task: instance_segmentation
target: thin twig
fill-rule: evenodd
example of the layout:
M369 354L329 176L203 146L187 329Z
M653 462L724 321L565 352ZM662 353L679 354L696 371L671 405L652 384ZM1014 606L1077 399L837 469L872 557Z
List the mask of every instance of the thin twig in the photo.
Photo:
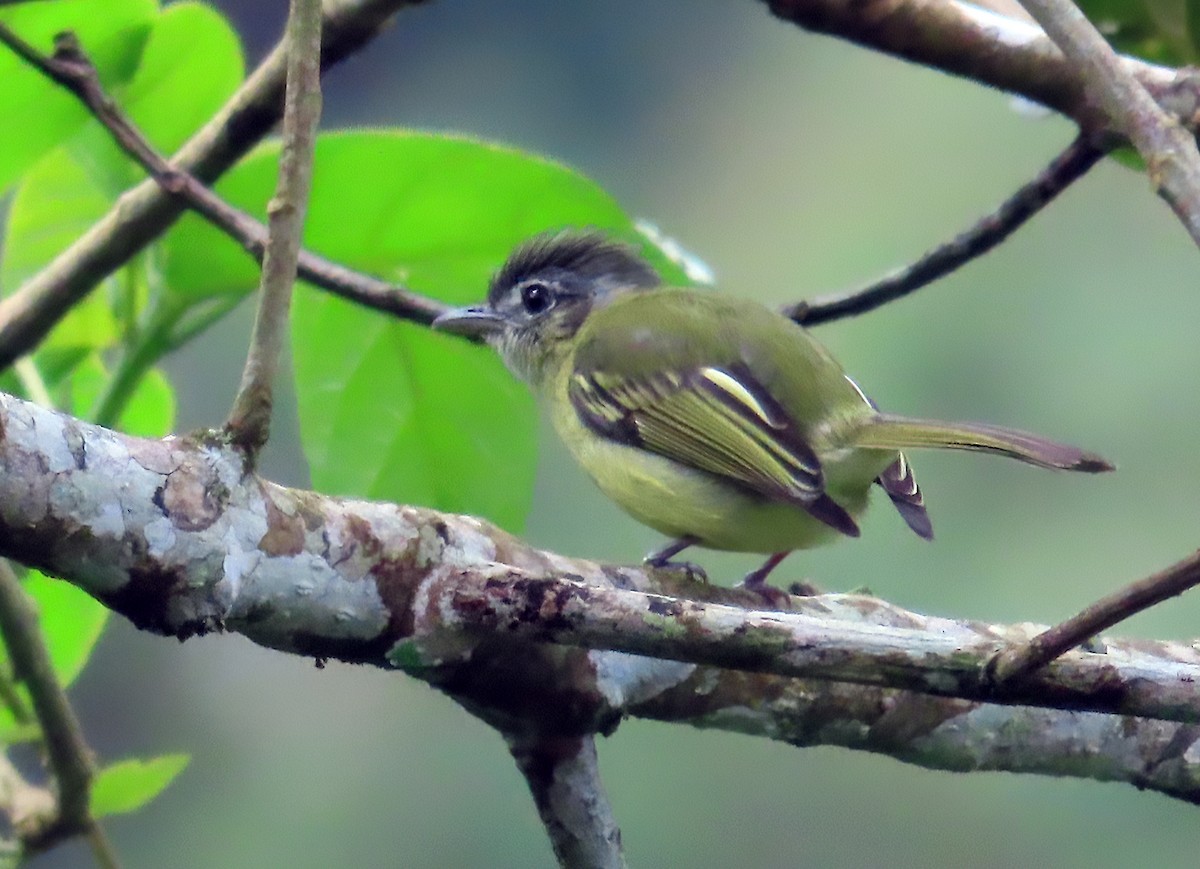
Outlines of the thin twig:
M1200 583L1200 551L1159 572L1129 585L1115 593L1097 601L1069 619L1042 632L1026 643L1003 651L995 657L991 666L991 675L997 683L1008 683L1035 672L1074 648L1130 617L1170 598L1179 595Z
M1171 206L1196 243L1200 246L1200 156L1194 136L1160 106L1086 17L1070 0L1021 0L1023 6L1082 73L1087 91L1106 111L1112 125L1128 138L1146 161L1148 174L1157 193Z
M227 433L252 456L268 441L273 399L273 387L287 338L288 318L298 256L311 185L316 136L321 113L320 72L319 66L321 15L320 0L290 0L285 37L288 56L287 80L279 174L275 191L268 205L269 234L263 263L259 302L242 377L226 426Z
M60 85L84 104L101 125L109 131L117 145L158 183L162 189L231 237L261 264L264 256L268 234L267 226L249 214L229 204L189 172L170 163L157 151L105 90L90 59L69 33L59 36L54 56L45 57L0 22L0 40L37 70ZM333 262L306 250L300 250L297 267L299 277L318 287L359 304L398 317L427 325L448 307L444 304L402 287Z
M81 726L54 672L51 660L40 633L37 616L31 601L8 562L0 559L0 630L17 678L26 685L41 729L50 767L57 785L57 814L38 829L29 831L22 838L26 848L32 851L42 850L67 836L79 833L87 833L98 861L104 866L117 866L116 857L90 813L90 790L95 771L90 750L84 739Z
M185 206L180 200L162 190L157 181L149 180L122 194L113 207L65 251L0 303L0 371L34 347L90 291L173 225ZM213 182L265 135L279 119L285 78L286 58L281 44L272 50L223 107L172 157L172 164L205 182ZM323 26L322 65L324 70L360 49L381 31L399 8L418 4L424 0L343 0L328 5Z
M1032 180L1022 186L996 209L952 240L930 250L914 263L862 288L799 302L785 309L784 314L802 325L811 326L867 312L907 295L933 282L996 247L1102 159L1108 149L1095 145L1091 137L1081 134Z

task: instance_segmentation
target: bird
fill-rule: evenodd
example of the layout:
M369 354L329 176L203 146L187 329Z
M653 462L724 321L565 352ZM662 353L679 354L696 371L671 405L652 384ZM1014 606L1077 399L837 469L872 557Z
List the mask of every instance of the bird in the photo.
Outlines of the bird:
M637 248L595 230L545 232L519 244L492 278L483 304L447 310L435 319L433 328L480 338L497 351L511 372L530 385L560 438L603 493L635 519L672 539L643 560L650 568L685 568L704 577L697 565L672 559L689 547L764 554L765 562L744 577L743 586L772 599L767 577L790 552L860 535L859 521L874 486L884 491L907 526L921 538L933 539L932 523L905 451L918 448L966 450L1001 455L1039 467L1094 473L1115 469L1100 455L1015 429L981 423L924 419L883 412L805 328L759 302L695 288L667 286Z

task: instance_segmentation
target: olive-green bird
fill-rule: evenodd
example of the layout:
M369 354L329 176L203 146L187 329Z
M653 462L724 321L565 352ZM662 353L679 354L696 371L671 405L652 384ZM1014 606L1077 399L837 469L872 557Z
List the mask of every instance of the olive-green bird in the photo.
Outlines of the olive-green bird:
M997 426L911 418L880 412L828 352L799 325L758 303L691 289L664 287L654 269L631 248L596 233L567 232L537 236L517 248L491 282L486 304L449 311L436 319L435 328L483 337L537 394L563 441L605 494L636 519L676 539L645 560L657 568L688 546L769 554L764 564L746 576L745 585L768 595L765 578L789 552L860 533L856 519L865 510L872 484L883 488L913 532L929 540L933 530L904 449L926 447L992 452L1042 467L1099 473L1114 469L1103 457L1031 434Z

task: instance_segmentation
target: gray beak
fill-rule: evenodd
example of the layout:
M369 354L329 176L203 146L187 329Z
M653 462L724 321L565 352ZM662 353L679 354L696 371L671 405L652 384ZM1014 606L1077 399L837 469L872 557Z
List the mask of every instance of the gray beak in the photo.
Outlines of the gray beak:
M437 317L431 325L435 329L468 336L481 337L501 330L505 324L504 318L489 308L478 306L450 309Z

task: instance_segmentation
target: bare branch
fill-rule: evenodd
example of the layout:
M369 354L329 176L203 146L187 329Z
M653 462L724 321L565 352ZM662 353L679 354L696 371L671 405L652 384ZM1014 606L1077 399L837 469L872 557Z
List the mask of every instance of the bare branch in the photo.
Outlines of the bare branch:
M865 4L856 0L766 0L773 14L809 30L845 39L861 46L984 84L1032 100L1075 120L1081 128L1097 136L1106 131L1121 134L1109 127L1107 115L1087 98L1081 74L1039 27L955 0L872 0ZM1181 85L1194 96L1197 84L1189 80L1184 84L1178 71L1127 57L1120 58L1123 65L1153 94L1165 97Z
M870 48L1019 94L1067 114L1091 132L1103 130L1108 119L1084 98L1082 80L1039 28L952 0L874 0L869 9L847 0L770 0L774 14L812 30L844 38ZM75 301L168 227L178 215L181 205L144 183L125 194L114 209L60 257L0 305L0 368L34 347ZM283 80L282 50L276 48L227 106L173 158L172 165L206 183L216 179L276 121ZM361 276L334 264L302 256L299 267L304 278L346 297L419 322L430 322L442 309L437 303L398 292L385 282ZM327 66L368 41L398 8L422 0L352 0L330 5L326 15L323 63ZM1193 76L1125 57L1121 61L1154 95L1191 124L1200 101L1200 84ZM257 257L264 236L242 224L236 237ZM198 199L185 181L180 188L194 204ZM217 223L230 232L237 220Z
M101 829L90 813L90 790L95 771L91 753L84 739L81 726L54 672L51 660L42 638L33 604L8 562L0 558L0 630L17 678L28 688L56 785L57 797L52 814L26 819L20 833L25 850L38 852L72 835L87 834L100 866L115 867L118 861Z
M320 73L319 67L321 14L319 0L291 0L285 35L288 56L287 81L279 175L276 190L268 206L269 234L264 256L258 306L241 381L225 430L252 460L268 439L273 401L273 388L287 336L288 318L300 244L311 186L314 151L321 110Z
M45 268L0 303L0 370L32 350L59 320L97 284L171 227L184 208L182 201L160 189L157 181L147 180L123 194L110 211ZM172 164L208 184L220 176L266 134L280 117L286 72L286 60L282 44L275 47L217 114L172 157ZM398 9L424 0L327 0L323 25L322 66L324 70L361 48L379 33Z
M998 682L1007 683L1017 681L1106 630L1142 611L1182 593L1200 583L1200 551L1157 573L1133 583L1113 594L1099 600L1071 618L1039 634L1027 643L1000 653L993 664L993 675Z
M1118 130L1135 146L1145 161L1153 187L1174 210L1196 243L1200 245L1200 156L1194 135L1164 111L1077 6L1069 0L1021 0L1022 4L1085 77L1088 93L1103 107L1109 118L1109 126Z
M173 165L157 152L104 89L89 58L75 40L67 34L57 42L54 57L43 56L0 22L0 40L37 69L77 97L109 132L119 147L151 176L168 193L181 199L186 205L236 241L261 264L263 260L268 232L265 224L223 200L188 171ZM398 317L427 325L449 306L399 286L330 261L307 250L300 250L296 268L300 277L316 286L361 305Z
M785 309L784 314L803 326L812 326L867 312L907 295L941 278L970 261L992 250L1087 172L1105 155L1106 150L1093 144L1088 136L1080 135L1033 179L1019 189L996 209L952 240L929 251L914 263L866 287L800 302Z
M567 867L593 867L597 869L622 869L626 866L621 845L621 837L600 778L594 737L589 735L554 735L536 734L508 738L509 748L528 784L560 865Z

